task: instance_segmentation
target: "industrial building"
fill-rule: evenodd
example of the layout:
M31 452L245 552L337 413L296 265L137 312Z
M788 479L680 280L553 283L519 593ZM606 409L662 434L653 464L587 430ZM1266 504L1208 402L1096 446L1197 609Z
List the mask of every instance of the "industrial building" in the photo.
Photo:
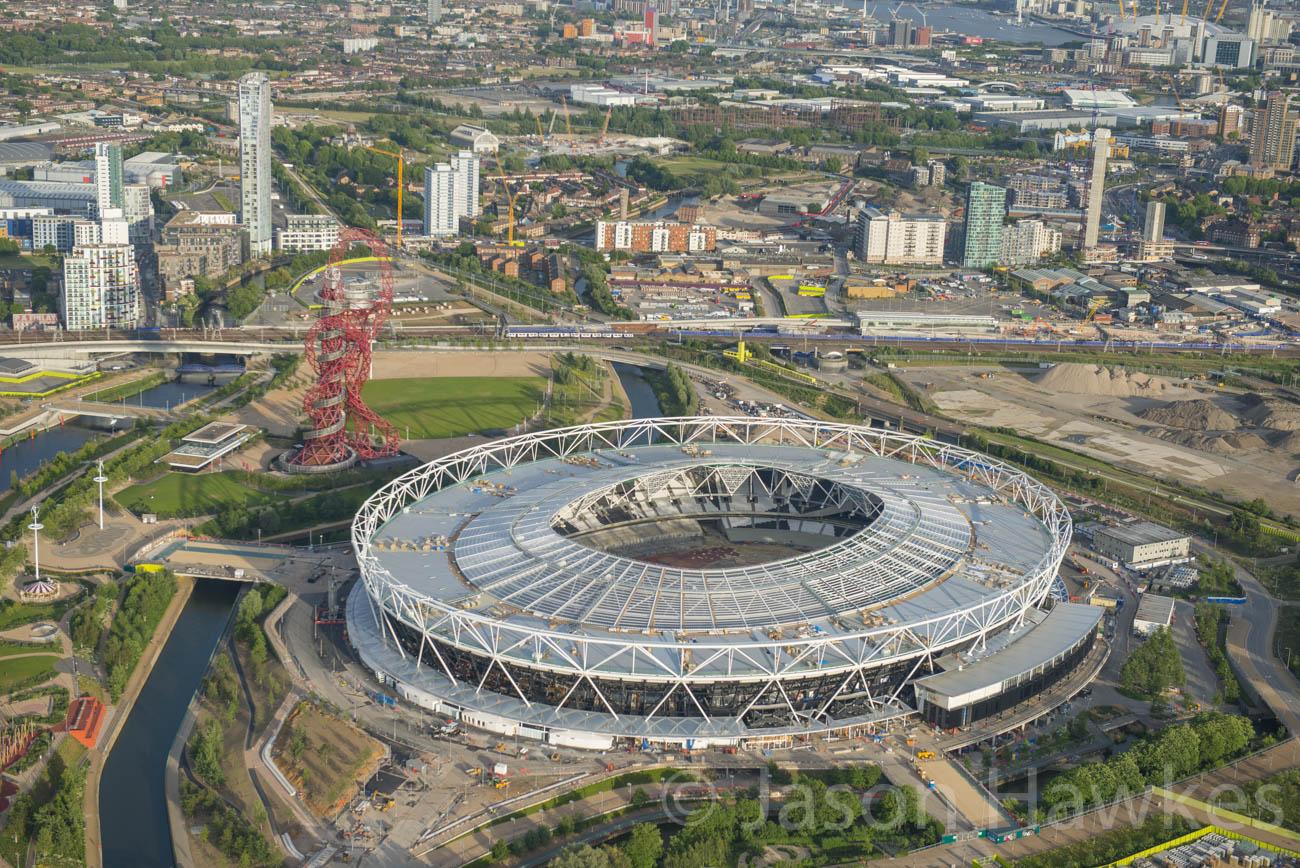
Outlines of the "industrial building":
M1132 627L1134 633L1139 636L1146 637L1162 628L1169 627L1172 623L1175 601L1170 597L1147 593L1142 595L1139 599Z
M452 145L460 149L468 150L476 154L496 154L499 148L500 142L498 137L488 129L482 127L466 124L460 124L449 133L449 140Z
M1051 490L1018 470L982 455L914 435L817 420L711 417L638 419L526 434L486 443L407 472L378 490L359 510L351 531L361 575L347 606L347 634L363 663L407 702L493 733L595 750L629 747L783 746L810 735L849 735L943 704L944 678L976 677L980 684L948 686L959 726L1027 698L1065 676L1086 652L1100 610L1052 601L1056 574L1071 536L1069 514Z
M896 333L929 334L966 334L975 332L992 333L998 331L998 320L993 316L970 314L951 314L903 311L856 310L854 314L858 321L860 333L864 335Z
M1126 525L1098 528L1094 535L1093 547L1100 554L1115 561L1138 568L1161 565L1177 559L1188 558L1190 551L1190 536L1151 522L1144 521Z

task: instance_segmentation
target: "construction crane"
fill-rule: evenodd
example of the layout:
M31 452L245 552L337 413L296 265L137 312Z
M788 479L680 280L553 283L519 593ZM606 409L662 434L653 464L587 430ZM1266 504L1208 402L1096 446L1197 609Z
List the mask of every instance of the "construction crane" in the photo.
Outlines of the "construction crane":
M523 246L523 242L516 242L514 237L515 227L515 211L516 195L511 191L501 164L498 160L497 165L498 179L501 185L507 201L507 240L508 246Z
M403 224L404 220L403 203L404 177L404 158L400 151L394 152L371 146L366 146L366 149L376 153L394 158L397 162L397 213L396 246L400 249L403 245Z
M567 137L571 140L573 135L569 110L567 103L567 99L561 94L561 101L566 127Z
M1087 323L1091 322L1099 311L1107 304L1107 298L1101 298L1092 300L1087 313L1083 321Z
M539 142L539 144L545 144L546 138L542 125L541 119L539 115L534 115Z
M1185 127L1185 107L1177 88L1177 84L1172 75L1169 73L1168 78L1171 88L1179 109L1179 130L1178 135L1183 135Z
M1126 20L1126 12L1124 2L1124 0L1118 0L1118 4L1121 21Z
M597 145L603 145L605 142L606 136L612 115L612 105L607 107L607 111L603 121L601 130L597 140Z
M1214 0L1207 0L1206 6L1204 12L1202 16L1203 20L1207 23L1209 22L1210 15L1212 11Z

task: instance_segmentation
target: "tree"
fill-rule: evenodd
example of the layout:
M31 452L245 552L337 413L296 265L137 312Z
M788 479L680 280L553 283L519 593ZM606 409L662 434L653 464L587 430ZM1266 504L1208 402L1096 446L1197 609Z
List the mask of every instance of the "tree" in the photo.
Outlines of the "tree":
M1185 674L1179 651L1168 628L1161 628L1132 653L1121 669L1121 688L1130 694L1151 700L1171 687L1180 686L1185 683Z
M641 823L634 826L623 848L633 868L655 868L663 852L663 843L662 836L658 827L650 823Z

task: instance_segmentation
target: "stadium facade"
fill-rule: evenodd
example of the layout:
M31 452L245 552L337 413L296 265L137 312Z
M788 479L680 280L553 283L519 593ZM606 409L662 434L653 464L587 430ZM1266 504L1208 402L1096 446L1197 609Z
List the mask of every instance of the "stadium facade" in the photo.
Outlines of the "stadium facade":
M495 440L430 462L386 484L365 503L354 520L352 538L361 573L346 606L349 636L364 663L409 702L490 731L598 750L623 742L688 746L777 744L814 733L855 733L918 711L940 726L964 725L1052 684L1091 648L1097 609L1055 602L1051 592L1072 531L1068 511L1048 488L1013 468L969 450L900 432L810 420L700 417L592 424Z

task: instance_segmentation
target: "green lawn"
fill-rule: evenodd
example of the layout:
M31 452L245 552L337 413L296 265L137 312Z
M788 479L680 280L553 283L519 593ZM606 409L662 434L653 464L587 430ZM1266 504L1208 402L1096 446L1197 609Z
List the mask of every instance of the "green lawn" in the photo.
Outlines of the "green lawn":
M51 678L54 673L54 664L60 657L51 654L17 658L9 660L0 669L0 694L8 693L17 685L40 674L46 674Z
M370 381L363 387L363 400L397 428L401 436L415 439L436 439L510 428L534 413L544 396L545 380L539 377L444 377Z
M154 513L164 517L179 515L196 515L219 511L223 507L260 498L265 495L236 480L228 473L206 473L197 475L169 472L155 480L126 488L113 497L122 507L136 513Z

